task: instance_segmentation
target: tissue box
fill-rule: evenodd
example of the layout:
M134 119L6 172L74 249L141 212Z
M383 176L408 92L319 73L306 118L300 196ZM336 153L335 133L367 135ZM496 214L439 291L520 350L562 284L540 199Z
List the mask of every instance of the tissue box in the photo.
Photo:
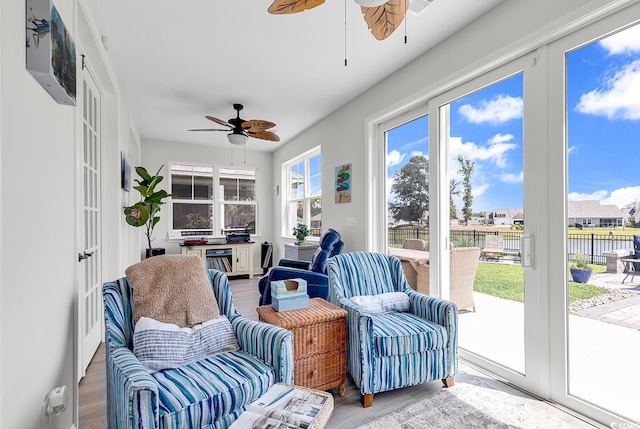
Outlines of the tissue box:
M275 281L271 282L272 307L278 312L307 308L308 306L309 298L307 294L307 282L303 279L298 278L296 279L292 279L280 281Z

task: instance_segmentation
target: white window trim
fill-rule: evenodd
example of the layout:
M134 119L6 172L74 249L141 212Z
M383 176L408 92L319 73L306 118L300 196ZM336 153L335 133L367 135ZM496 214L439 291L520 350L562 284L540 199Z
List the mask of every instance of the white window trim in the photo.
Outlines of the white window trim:
M304 161L305 167L305 182L308 186L305 186L305 196L301 199L306 201L317 198L322 199L322 188L319 195L308 195L309 188L309 159L321 154L321 146L319 145L301 154L282 163L282 183L281 183L283 207L282 228L281 234L282 238L290 239L294 238L292 232L294 225L290 225L289 220L289 212L290 202L294 200L290 198L289 175L291 165ZM305 210L305 219L302 221L311 229L310 216L310 210ZM318 242L318 237L309 236L305 241ZM299 200L297 197L295 200Z

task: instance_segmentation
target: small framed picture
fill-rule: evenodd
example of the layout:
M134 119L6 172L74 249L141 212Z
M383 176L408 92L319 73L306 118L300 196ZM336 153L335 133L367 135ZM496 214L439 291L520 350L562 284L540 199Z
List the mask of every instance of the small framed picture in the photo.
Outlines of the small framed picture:
M351 203L351 163L348 164L340 165L335 168L335 203Z
M131 165L130 160L127 154L123 150L121 153L121 188L126 191L129 192L131 188Z

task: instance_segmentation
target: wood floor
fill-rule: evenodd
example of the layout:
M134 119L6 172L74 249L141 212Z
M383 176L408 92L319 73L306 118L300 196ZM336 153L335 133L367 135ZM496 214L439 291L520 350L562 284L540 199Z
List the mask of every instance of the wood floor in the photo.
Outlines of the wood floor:
M439 381L377 394L375 394L373 407L365 409L360 405L360 394L352 381L348 378L346 395L341 397L334 393L335 409L326 429L351 429L359 425L401 409L442 389L442 383ZM79 385L79 429L102 429L107 427L106 412L107 408L106 393L105 358L104 343L97 351ZM258 300L257 284L258 278L230 280L234 302L239 312L250 319L259 320L255 310ZM479 379L495 388L519 396L527 395L495 379L484 373L461 362L459 367L460 371L456 378L457 383ZM578 428L593 428L593 426L543 401L535 401L535 405Z

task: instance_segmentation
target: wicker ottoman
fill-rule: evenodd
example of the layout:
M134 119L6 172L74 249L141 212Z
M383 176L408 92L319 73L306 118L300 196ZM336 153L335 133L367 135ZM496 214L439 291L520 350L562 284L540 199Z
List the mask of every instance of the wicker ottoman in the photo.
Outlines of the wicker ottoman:
M257 312L260 320L292 331L294 342L294 385L325 391L337 387L339 395L343 396L345 392L346 372L346 358L345 353L346 341L345 326L347 312L321 298L310 298L308 308L283 312L277 312L269 305L264 305L257 308Z

